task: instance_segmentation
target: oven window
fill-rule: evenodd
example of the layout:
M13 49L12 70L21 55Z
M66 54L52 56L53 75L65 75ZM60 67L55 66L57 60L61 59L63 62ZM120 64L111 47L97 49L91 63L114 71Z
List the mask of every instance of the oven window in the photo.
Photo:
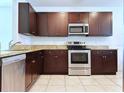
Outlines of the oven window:
M71 64L88 64L88 53L71 53Z
M83 31L83 27L82 26L78 26L74 27L76 26L71 26L69 30L70 30L70 33L82 33Z

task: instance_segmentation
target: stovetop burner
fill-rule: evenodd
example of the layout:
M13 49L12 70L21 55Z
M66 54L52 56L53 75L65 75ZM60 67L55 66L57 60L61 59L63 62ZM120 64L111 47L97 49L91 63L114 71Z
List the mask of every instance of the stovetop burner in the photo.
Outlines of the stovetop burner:
M86 46L85 42L71 41L73 42L68 42L67 44L68 50L91 50L88 48L86 48Z
M88 48L85 47L87 46L69 46L71 45L67 46L68 48L68 50L91 50Z

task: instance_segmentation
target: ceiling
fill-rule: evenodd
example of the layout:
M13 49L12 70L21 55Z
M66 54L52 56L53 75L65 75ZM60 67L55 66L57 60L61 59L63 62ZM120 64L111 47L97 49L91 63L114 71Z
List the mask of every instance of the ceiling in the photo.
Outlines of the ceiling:
M52 6L56 7L60 7L64 6L65 7L118 7L123 5L123 0L25 0L31 3L34 7L54 7Z

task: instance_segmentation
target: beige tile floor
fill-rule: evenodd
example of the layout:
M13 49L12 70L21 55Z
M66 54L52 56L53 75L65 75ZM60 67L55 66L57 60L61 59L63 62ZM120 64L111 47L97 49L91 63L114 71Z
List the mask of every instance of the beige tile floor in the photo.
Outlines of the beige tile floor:
M37 81L30 90L30 92L121 92L122 90L122 73L120 72L118 73L116 74L118 75L99 75L83 76L76 76L60 75L41 75Z

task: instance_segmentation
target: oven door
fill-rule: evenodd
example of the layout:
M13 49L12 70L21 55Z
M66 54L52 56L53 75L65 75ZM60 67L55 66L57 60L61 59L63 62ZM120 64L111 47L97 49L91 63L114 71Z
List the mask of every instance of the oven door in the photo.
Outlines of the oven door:
M90 50L69 50L68 54L69 66L70 67L91 67L91 55Z

